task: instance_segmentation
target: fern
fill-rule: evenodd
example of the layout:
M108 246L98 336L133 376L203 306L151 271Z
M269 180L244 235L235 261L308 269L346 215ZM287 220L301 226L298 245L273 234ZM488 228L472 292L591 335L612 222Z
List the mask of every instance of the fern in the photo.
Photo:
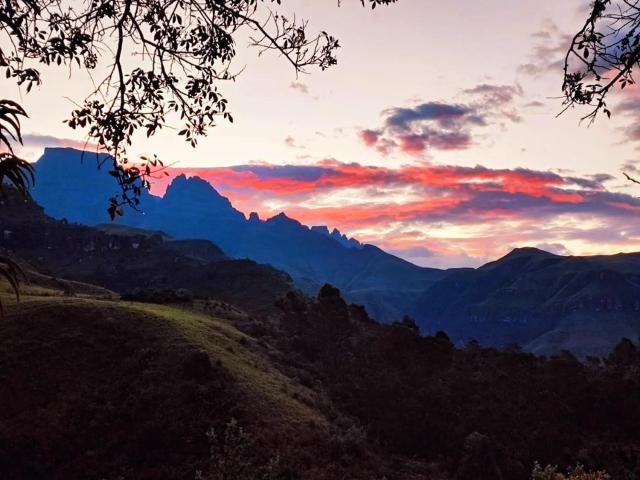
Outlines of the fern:
M20 117L27 117L26 113L20 105L10 100L0 98L0 148L5 149L0 154L0 190L7 184L11 184L23 197L29 197L29 187L35 183L34 170L30 163L16 155L12 144L17 142L22 145ZM26 281L26 275L20 266L13 260L6 256L0 256L0 276L8 281L18 301L20 300L19 280L21 276ZM0 301L0 314L3 314L3 307Z

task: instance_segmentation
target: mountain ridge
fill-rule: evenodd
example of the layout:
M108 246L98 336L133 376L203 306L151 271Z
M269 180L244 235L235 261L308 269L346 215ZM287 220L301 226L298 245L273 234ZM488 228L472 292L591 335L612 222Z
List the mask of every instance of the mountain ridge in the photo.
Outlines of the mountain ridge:
M143 213L127 209L124 217L117 219L117 223L139 228L162 231L174 238L201 238L211 240L232 258L248 258L288 272L300 288L309 293L315 293L323 283L331 283L339 287L349 300L363 303L382 321L398 320L405 313L414 295L395 308L398 296L412 290L421 291L444 275L444 271L416 266L373 246L363 245L335 229L328 234L316 228L306 226L282 212L265 220L250 214L248 218L207 182L199 178L181 175L172 180L163 197L154 197L146 192L140 200ZM78 207L85 197L96 198L94 191L104 192L105 203L117 187L106 172L96 173L94 164L80 163L83 153L72 149L47 149L35 166L39 181L33 192L35 199L54 217L91 225L104 223L108 218L104 207L98 210L94 204L80 213ZM89 183L83 180L88 170L92 170Z
M537 249L527 248L514 250L502 258L476 269L453 273L424 292L416 303L412 314L427 332L443 329L453 338L459 341L477 340L481 343L500 346L518 344L527 350L540 354L556 353L561 350L569 350L580 356L606 354L621 337L637 338L640 334L640 253L586 257L557 255ZM553 342L540 340L545 336Z

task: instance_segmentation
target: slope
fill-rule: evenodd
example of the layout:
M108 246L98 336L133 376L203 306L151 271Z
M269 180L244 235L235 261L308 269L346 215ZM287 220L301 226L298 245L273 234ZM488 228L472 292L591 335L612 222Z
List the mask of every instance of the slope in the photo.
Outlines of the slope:
M52 288L45 297L29 291L25 300L0 323L0 432L0 476L5 479L82 478L146 478L163 479L194 478L196 469L204 468L208 455L207 430L212 427L221 430L232 417L259 434L273 452L283 447L290 436L302 439L307 435L321 435L327 425L323 414L311 406L314 394L273 368L260 352L254 339L240 332L225 320L194 312L164 306L61 296L63 292Z
M516 343L542 355L567 349L581 356L589 354L605 355L623 337L637 338L640 333L640 254L588 257L565 257L530 248L522 248L513 251L501 259L474 270L456 272L427 290L418 301L414 314L426 331L445 330L457 341L475 339L484 344L500 346Z

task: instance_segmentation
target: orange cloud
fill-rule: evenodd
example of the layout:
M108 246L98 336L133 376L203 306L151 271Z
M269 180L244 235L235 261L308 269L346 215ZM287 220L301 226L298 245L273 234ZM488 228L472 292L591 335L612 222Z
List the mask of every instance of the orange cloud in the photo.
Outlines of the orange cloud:
M522 169L492 169L480 166L471 167L425 164L390 168L340 162L334 159L326 159L313 165L286 165L254 164L220 168L168 168L169 177L157 180L152 193L162 194L176 175L198 176L208 181L237 208L246 213L254 211L267 218L283 211L304 224L336 227L364 241L369 241L407 258L420 259L424 264L432 255L455 259L455 265L475 264L504 252L508 247L521 244L536 245L573 243L599 245L613 243L627 250L636 243L640 250L640 227L635 231L629 217L640 212L640 200L627 195L610 192L602 185L610 176L573 177L550 172ZM612 242L612 231L625 231L625 236ZM427 237L432 230L440 232L437 240ZM568 223L564 220L554 223L559 218L575 219ZM447 232L453 232L451 238L446 238Z

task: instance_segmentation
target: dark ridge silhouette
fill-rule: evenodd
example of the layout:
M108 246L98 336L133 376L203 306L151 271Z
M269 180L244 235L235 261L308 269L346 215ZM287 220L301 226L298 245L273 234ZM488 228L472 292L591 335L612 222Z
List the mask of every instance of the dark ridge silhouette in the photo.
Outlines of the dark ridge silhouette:
M39 206L30 200L25 200L13 191L8 191L1 202L3 214L0 224L3 234L0 240L0 248L27 261L32 267L60 277L97 284L120 293L142 298L152 293L181 289L188 292L188 296L211 297L237 304L246 309L254 309L271 305L277 298L293 288L291 279L286 273L250 260L237 260L228 258L219 247L207 240L176 240L165 238L160 234L126 227L109 228L107 233L100 229L55 220L47 216Z

